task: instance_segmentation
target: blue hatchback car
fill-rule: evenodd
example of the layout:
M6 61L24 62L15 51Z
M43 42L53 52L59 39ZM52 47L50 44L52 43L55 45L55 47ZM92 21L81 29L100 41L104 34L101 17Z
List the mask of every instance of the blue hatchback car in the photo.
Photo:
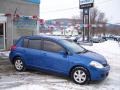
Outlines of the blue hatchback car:
M27 36L25 37L21 37L16 43L16 44L11 47L11 51L9 57L11 62L14 66L17 71L23 71L27 69L37 69L47 71L54 72L68 76L76 83L81 85L91 80L101 80L105 79L108 75L109 73L110 67L105 58L101 55L91 51L87 50L84 48L76 44L65 39L60 38L53 36Z

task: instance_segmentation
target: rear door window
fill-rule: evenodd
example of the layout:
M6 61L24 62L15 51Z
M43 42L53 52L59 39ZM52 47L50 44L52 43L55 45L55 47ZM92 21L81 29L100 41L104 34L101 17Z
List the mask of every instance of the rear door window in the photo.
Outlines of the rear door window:
M28 39L24 39L23 47L27 48L28 46L28 42L29 40Z

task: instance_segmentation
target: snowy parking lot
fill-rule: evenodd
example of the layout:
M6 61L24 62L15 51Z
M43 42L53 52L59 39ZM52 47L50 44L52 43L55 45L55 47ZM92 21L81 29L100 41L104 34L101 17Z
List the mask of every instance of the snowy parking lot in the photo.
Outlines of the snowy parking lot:
M103 55L107 60L111 67L111 69L109 75L104 81L98 82L91 82L90 84L84 85L80 85L74 84L71 80L66 77L61 76L57 75L54 75L38 71L35 71L29 70L25 72L17 72L10 63L8 59L4 60L0 60L0 90L120 90L120 44L117 43L119 42L113 41L108 41L101 43L96 43L92 45L94 46L82 46L89 50L94 51L98 53Z

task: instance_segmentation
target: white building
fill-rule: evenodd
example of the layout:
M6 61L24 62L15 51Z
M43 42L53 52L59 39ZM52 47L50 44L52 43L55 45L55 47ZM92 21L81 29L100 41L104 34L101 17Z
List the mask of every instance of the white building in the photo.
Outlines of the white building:
M13 45L14 40L18 39L20 37L25 35L29 35L36 34L39 29L38 24L39 26L37 19L39 16L39 8L40 0L0 0L0 50L5 49L9 49L11 45Z

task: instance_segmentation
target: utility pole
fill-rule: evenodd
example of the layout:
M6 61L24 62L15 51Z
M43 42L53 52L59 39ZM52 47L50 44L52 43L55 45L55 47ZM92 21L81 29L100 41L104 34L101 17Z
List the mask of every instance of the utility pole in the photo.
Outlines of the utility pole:
M83 13L83 41L85 41L85 26L84 28L85 22L85 17ZM83 11L84 13L84 8Z

